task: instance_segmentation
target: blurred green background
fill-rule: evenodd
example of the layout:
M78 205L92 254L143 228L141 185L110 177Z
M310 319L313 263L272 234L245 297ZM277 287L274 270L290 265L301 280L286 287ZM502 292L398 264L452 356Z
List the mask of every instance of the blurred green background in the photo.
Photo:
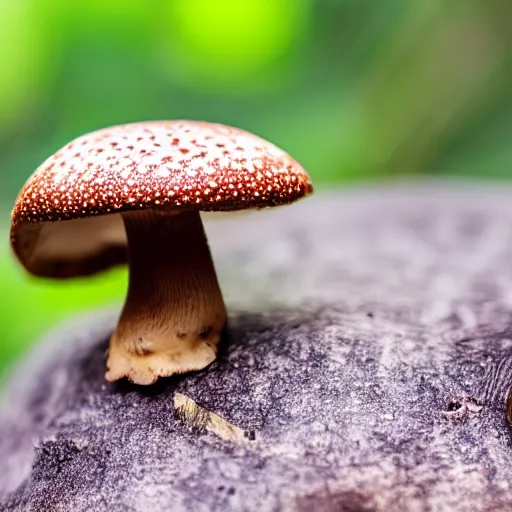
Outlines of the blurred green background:
M139 120L173 118L202 119L235 125L256 133L285 148L309 170L318 189L349 181L389 178L426 173L504 179L512 177L512 2L505 0L0 0L0 234L0 373L42 332L69 313L123 297L127 277L122 269L90 280L55 283L30 279L13 263L8 246L9 213L19 188L39 163L69 140L85 132L112 124Z

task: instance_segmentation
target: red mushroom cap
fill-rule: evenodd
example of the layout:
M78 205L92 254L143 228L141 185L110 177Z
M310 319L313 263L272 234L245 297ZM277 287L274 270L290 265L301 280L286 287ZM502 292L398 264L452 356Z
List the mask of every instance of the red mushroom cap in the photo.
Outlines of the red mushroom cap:
M11 242L15 253L28 270L37 275L60 277L92 273L125 260L124 241L119 219L104 220L100 223L93 223L93 217L141 209L192 209L204 211L228 211L275 206L292 202L312 192L312 184L306 171L280 148L246 131L218 124L192 121L154 121L115 126L90 133L73 140L44 162L25 184L17 199L12 213ZM60 221L88 219L70 227ZM66 231L66 237L61 236L56 248L54 235ZM64 246L70 244L70 236L81 249ZM35 253L49 256L35 258Z

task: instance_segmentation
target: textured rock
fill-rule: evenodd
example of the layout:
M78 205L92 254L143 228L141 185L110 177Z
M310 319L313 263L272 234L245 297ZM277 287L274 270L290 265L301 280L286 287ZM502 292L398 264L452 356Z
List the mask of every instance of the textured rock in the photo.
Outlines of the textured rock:
M108 384L103 379L108 336L114 326L116 312L97 312L61 327L42 340L35 353L17 369L5 390L0 422L0 500L5 510L42 511L275 511L512 511L512 438L505 416L505 399L512 377L512 191L424 187L323 194L291 207L206 224L230 313L230 328L220 360L201 373L163 380L148 389L126 383Z

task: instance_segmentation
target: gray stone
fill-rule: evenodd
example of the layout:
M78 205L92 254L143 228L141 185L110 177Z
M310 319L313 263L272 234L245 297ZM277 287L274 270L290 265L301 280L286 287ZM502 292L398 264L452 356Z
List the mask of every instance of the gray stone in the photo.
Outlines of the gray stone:
M123 382L111 385L104 381L105 349L118 310L91 313L51 332L13 373L5 388L0 418L0 502L7 511L395 511L512 511L512 438L505 415L505 400L512 378L512 191L427 185L319 194L294 206L209 222L206 227L230 312L230 326L220 359L203 372L160 381L148 389Z

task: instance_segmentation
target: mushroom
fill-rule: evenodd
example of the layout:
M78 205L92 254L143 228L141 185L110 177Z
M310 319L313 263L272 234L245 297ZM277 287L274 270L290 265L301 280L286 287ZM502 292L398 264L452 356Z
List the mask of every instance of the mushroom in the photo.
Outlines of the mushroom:
M107 364L106 380L113 381L125 377L138 384L152 384L158 377L202 369L216 359L217 347L228 319L199 211L229 211L275 206L290 203L312 192L310 178L301 166L281 149L254 135L239 129L205 122L185 121L152 121L116 126L96 131L73 140L42 164L22 188L12 212L11 243L14 253L27 271L36 276L52 278L68 278L89 275L127 261L129 268L129 286L124 306L110 342Z

